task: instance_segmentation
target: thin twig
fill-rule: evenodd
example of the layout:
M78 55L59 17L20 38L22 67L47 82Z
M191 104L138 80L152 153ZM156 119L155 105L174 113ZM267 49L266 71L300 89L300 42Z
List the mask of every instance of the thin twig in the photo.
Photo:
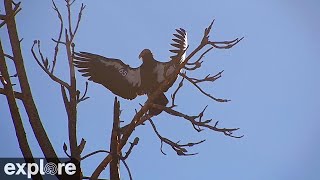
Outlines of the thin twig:
M75 37L76 34L81 20L83 10L84 10L86 6L82 3L81 6L78 16L78 21L77 19L76 27L71 37L71 40L70 41L72 42L74 37Z
M124 159L121 159L121 160L125 166L128 172L130 180L133 180L131 172L129 167Z
M77 99L77 103L79 103L86 100L90 98L90 97L85 96L87 95L88 87L88 82L86 82L85 87L85 91L81 98L78 97Z
M205 109L200 113L196 116L190 116L177 111L167 107L156 104L151 104L152 107L155 108L161 109L169 114L174 116L181 117L189 121L192 125L200 127L204 127L212 130L215 131L224 133L224 135L229 136L235 138L241 138L244 136L236 136L232 135L234 131L236 131L240 129L238 128L218 128L217 126L219 121L216 121L215 125L213 126L209 125L209 123L213 120L211 119L203 121L201 120ZM196 120L199 119L198 121Z
M238 39L240 38L233 39L235 40L228 41L216 42L212 42L210 41L207 43L218 49L229 49L236 45L237 44L242 40L245 38L243 36L242 38ZM222 44L226 46L220 46L217 44Z
M71 38L70 39L74 38L73 37L72 26L71 18L72 20L71 15L71 5L70 0L66 0L66 4L68 13L68 23L69 33Z
M73 0L70 4L71 7L75 1L76 0ZM71 0L69 0L69 1L70 1Z
M14 7L11 12L11 13L4 15L3 16L5 17L1 18L4 20L0 23L0 28L6 24L6 21L12 17L16 16L21 10L20 6L21 2L17 3L16 4L15 2Z
M86 155L81 158L81 161L89 157L98 153L110 153L110 151L104 150L99 150L92 152Z
M194 83L209 82L213 82L222 77L223 76L221 76L224 71L223 69L222 71L221 71L216 74L212 76L211 77L209 73L206 77L205 77L201 79L195 78L193 78L189 77L191 81L192 80Z
M195 66L191 68L185 67L185 69L190 70L195 70L201 67L203 61L200 60L209 52L214 48L212 47L211 47L208 49L200 55L200 56L195 62L191 63L187 63L186 65L193 65Z
M4 54L5 57L11 59L13 61L14 61L14 57L7 54Z
M92 178L91 177L83 176L82 179L87 179L91 180ZM97 179L94 180L109 180L111 179L106 179L97 178Z
M23 96L21 92L19 92L13 91L14 95L14 97L18 99L23 100ZM0 88L0 94L7 95L6 91L2 88Z
M177 88L171 96L172 101L172 105L170 107L172 108L177 106L175 103L176 94L178 93L179 89L181 89L182 85L183 87L183 82L185 78L183 76L181 80L180 82L181 83L179 83Z
M136 147L137 143L138 145L139 139L137 136L132 143L130 141L130 146L127 152L126 152L124 157L122 157L123 160L127 159L131 153L133 148L134 148L135 145Z
M67 88L68 89L70 88L69 84L68 84L59 78L54 75L47 69L43 66L36 55L34 51L34 46L39 42L35 40L33 45L31 49L32 54L34 58L43 71L54 81Z
M52 66L51 73L53 74L55 67L57 59L57 57L59 49L59 44L63 44L66 45L65 43L61 42L62 35L63 29L63 19L61 14L59 10L54 1L55 0L52 0L53 6L54 6L53 8L57 13L58 18L60 22L60 28L58 38L59 39L55 40L52 38L53 41L56 42L55 50L54 55Z
M63 148L64 152L67 157L72 158L71 156L67 151L68 149L66 143L64 143Z
M174 151L180 156L186 156L195 155L199 153L186 153L188 152L186 148L183 148L187 146L189 147L193 146L197 144L199 144L205 141L206 140L199 141L201 142L191 143L183 144L179 144L179 142L176 143L165 137L161 136L152 120L150 119L148 119L154 131L158 137L161 141L161 145L160 149L163 154L166 155L166 153L164 153L162 148L163 146L163 142L171 146Z
M202 93L208 97L218 102L227 102L231 100L216 98L214 97L200 88L197 84L198 83L193 82L192 79L191 79L185 74L181 73L179 74L190 82Z

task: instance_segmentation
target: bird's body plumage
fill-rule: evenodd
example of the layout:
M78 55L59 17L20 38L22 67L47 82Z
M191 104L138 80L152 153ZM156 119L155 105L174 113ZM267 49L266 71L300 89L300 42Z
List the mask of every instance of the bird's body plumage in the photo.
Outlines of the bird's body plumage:
M118 59L110 58L90 53L84 52L74 53L74 64L82 74L82 76L86 77L90 80L103 85L104 86L115 94L126 99L134 99L136 96L145 94L149 95L157 89L161 83L175 71L175 69L179 67L180 63L184 61L185 57L185 53L187 46L187 38L185 30L181 29L175 30L179 33L173 35L179 39L172 39L176 43L171 45L177 49L169 50L176 55L171 56L171 60L167 62L160 62L154 59L153 55L149 49L144 49L140 54L139 58L142 58L143 64L137 68L132 68ZM154 103L163 105L165 106L168 102L168 101L164 94L160 94ZM166 92L172 85L177 77L166 86L164 92ZM153 114L158 114L162 111L153 110ZM152 113L150 109L148 113Z

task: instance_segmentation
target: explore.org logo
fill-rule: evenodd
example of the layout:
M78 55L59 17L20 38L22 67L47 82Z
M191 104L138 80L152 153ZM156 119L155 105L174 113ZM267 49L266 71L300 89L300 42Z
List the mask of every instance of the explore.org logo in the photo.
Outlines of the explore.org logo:
M4 159L6 160L1 159L0 162L2 170L0 173L0 179L2 179L1 177L6 176L6 177L21 176L27 177L29 179L34 175L40 174L41 176L48 175L53 175L51 176L60 175L66 175L71 176L75 175L76 171L76 165L73 163L69 161L70 162L63 162L55 164L55 163L44 160L45 159L37 159L35 163L26 163L21 161L24 159ZM12 160L11 162L9 161Z

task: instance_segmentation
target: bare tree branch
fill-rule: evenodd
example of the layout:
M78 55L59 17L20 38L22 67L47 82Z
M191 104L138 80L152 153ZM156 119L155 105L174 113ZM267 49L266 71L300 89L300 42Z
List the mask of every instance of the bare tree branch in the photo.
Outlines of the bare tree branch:
M133 180L131 172L129 167L124 159L121 159L121 160L125 166L127 170L130 180Z
M216 42L212 42L210 41L207 43L218 49L229 49L236 45L237 44L242 40L245 38L243 36L242 38L238 39L240 38L233 39L235 40L228 41ZM220 44L225 45L223 46L219 46Z
M80 154L82 153L84 149L86 144L86 140L82 138L78 146L79 155Z
M120 134L119 130L120 128L120 103L117 99L117 97L115 97L114 104L114 113L113 126L111 135L110 148L110 153L112 156L112 160L110 164L110 179L113 180L120 180L119 168L120 164L120 157L121 159L120 152L118 146L119 146Z
M191 143L183 144L179 144L179 142L176 143L167 138L164 137L160 135L160 134L156 128L156 127L152 120L150 118L149 121L154 131L158 137L161 141L161 147L160 149L163 154L166 155L166 153L164 153L162 147L163 147L163 143L170 145L173 150L176 151L177 155L182 156L186 156L195 155L199 153L186 153L188 152L186 148L183 147L188 146L190 147L194 145L199 144L205 141L206 140L199 141L201 142Z
M71 16L71 5L72 3L73 5L74 0L71 4L70 2L70 0L65 0L67 8L68 14L67 12L68 16L68 23L69 33L71 38L70 39L74 38L73 37L72 25Z
M206 55L204 54L206 54L212 50L213 48L214 47L210 47L210 48L206 50L206 51L202 53L198 59L199 60L194 61L196 62L190 63L185 64L188 65L194 65L194 67L189 68L185 66L184 68L187 70L195 70L201 67L201 66L203 62L203 61L200 60Z
M46 74L54 81L67 88L68 90L70 87L70 85L59 78L57 77L48 70L39 60L34 51L34 46L40 42L40 41L35 40L31 49L32 54L37 63ZM42 59L42 63L43 62L46 60ZM39 51L41 52L40 48Z
M208 97L218 102L227 102L231 100L216 98L214 97L203 90L196 84L198 83L196 83L185 74L181 73L179 74L186 79L191 83L202 93Z
M68 122L69 142L70 144L71 156L76 159L80 160L80 152L78 151L77 138L77 125L76 127L77 121L77 91L74 66L73 63L73 55L72 57L73 51L73 43L70 41L69 36L67 30L65 30L65 36L66 46L65 46L67 54L68 61L69 67L70 84L70 88L68 89L69 93L69 103L68 105L70 109L70 113L68 115ZM69 9L68 10L68 17L72 15L69 14L70 13L70 9ZM71 24L69 24L69 28L71 28ZM71 7L67 5L67 7L69 8Z
M83 160L89 157L98 153L102 153L100 152L106 153L110 153L110 151L104 150L99 150L95 151L86 155L81 158L81 160Z
M198 84L196 83L207 82L213 82L220 78L221 78L221 76L224 71L221 71L216 74L212 76L210 76L210 74L203 78L201 79L188 77L190 78L191 81L192 79L193 83Z
M4 54L4 56L12 60L13 62L14 60L15 59L11 56L7 54Z
M93 180L91 177L83 176L82 179L88 179ZM96 180L110 180L108 179L96 178L98 179L93 179Z
M164 110L166 112L171 115L184 118L185 119L192 123L192 124L194 127L198 127L197 131L200 132L202 129L199 128L202 127L215 131L224 133L224 135L236 138L242 138L243 136L235 136L234 137L233 132L238 130L240 128L218 128L217 126L219 121L216 121L215 125L213 126L209 125L209 123L213 120L211 119L203 121L202 120L203 115L206 108L200 113L196 116L190 116L177 111L167 107L156 104L151 104L152 107ZM197 120L198 119L200 120Z
M77 32L81 19L83 10L84 10L86 6L82 3L81 6L78 16L78 21L77 19L76 27L73 33L73 36L71 37L71 41L72 43L74 36L75 38L75 35Z
M62 35L63 29L63 21L62 16L54 1L55 0L52 0L53 6L54 6L53 8L56 12L59 20L60 22L60 28L58 38L57 40L51 39L55 42L56 42L55 50L52 64L51 74L53 74L55 67L57 59L57 57L59 49L59 45L61 42ZM65 46L65 43L64 44Z
M0 28L6 24L7 20L15 17L21 10L20 6L21 2L17 3L16 4L15 2L14 7L10 13L6 12L6 15L2 15L1 20L3 20L0 24Z
M130 141L130 146L128 150L125 154L125 156L120 159L123 159L124 160L128 158L132 151L132 150L134 147L135 146L138 144L139 140L139 139L137 136L132 143Z
M181 80L180 82L181 83L179 83L177 88L171 96L172 102L171 106L170 107L172 108L177 106L175 103L175 101L176 95L183 85L183 82L185 78L183 76Z
M23 96L21 92L19 92L13 91L15 99L16 98L22 100L23 98ZM7 92L2 88L0 88L0 94L7 95Z
M26 163L35 163L31 149L28 142L25 129L22 120L17 103L16 104L15 93L12 87L11 82L8 71L2 46L1 39L0 41L0 64L1 64L0 68L1 76L2 76L1 81L4 87L3 91L4 91L6 96L11 115L14 126L16 136L17 136L18 143ZM38 174L33 176L33 178L40 179L42 179L41 175L39 174Z
M85 91L83 95L82 96L82 97L77 96L77 103L79 103L86 100L90 98L90 97L85 96L87 95L88 87L88 82L86 82L85 87ZM80 93L79 94L80 96Z
M58 163L59 161L52 145L49 139L43 126L35 104L32 95L29 84L25 69L24 64L23 58L21 52L21 48L15 21L14 16L7 16L6 19L7 27L10 41L12 49L14 59L14 63L18 77L21 89L21 92L24 96L23 101L22 101L27 113L33 131L42 151L47 159L49 158L53 158L54 163ZM5 0L4 2L5 6L5 10L6 14L14 14L15 11L12 8L12 0ZM15 6L19 5L19 3L16 5Z

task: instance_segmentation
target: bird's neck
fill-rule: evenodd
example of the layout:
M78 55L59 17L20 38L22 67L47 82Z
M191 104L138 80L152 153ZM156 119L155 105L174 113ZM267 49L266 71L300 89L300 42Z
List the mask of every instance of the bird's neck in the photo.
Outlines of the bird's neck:
M143 60L143 65L148 66L154 66L156 63L155 58L154 60L153 56L146 56L148 57L144 57Z
M157 64L153 57L146 59L146 56L143 60L143 62L140 69L141 81L141 83L144 89L148 92L150 92L153 88L156 79L156 75L153 71Z

